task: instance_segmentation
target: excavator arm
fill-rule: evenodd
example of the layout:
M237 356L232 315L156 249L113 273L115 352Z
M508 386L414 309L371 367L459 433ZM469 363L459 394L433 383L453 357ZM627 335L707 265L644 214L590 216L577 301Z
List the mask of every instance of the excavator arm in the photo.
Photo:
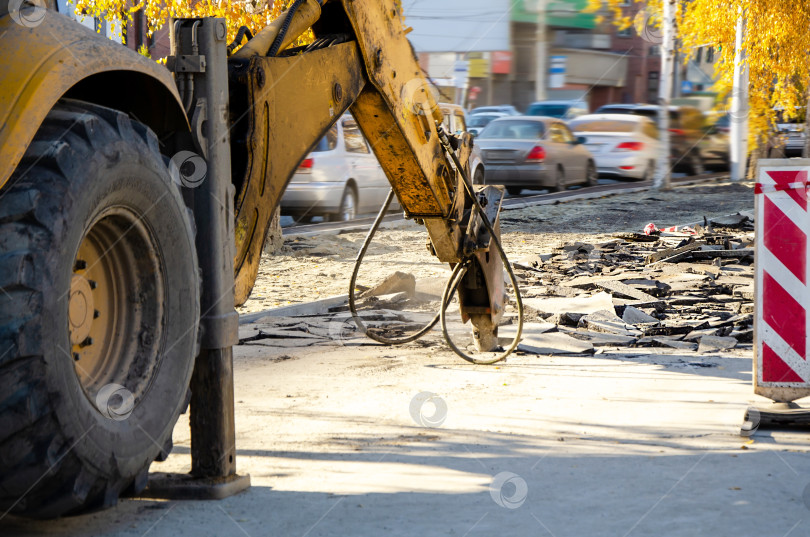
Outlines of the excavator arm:
M431 251L442 261L456 265L474 256L475 260L459 287L463 319L472 319L480 349L489 351L497 345L497 323L503 312L503 265L498 254L489 256L489 241L480 240L480 220L472 217L473 202L457 167L441 143L437 128L442 116L407 38L401 14L392 0L314 0L300 0L229 58L232 174L236 188L236 251L235 262L236 304L246 301L257 275L263 242L273 213L286 186L301 161L346 110L350 110L373 149L407 217L423 221L429 235ZM465 133L454 140L459 163L466 168L473 140ZM288 48L295 38L311 28L316 40L307 47Z

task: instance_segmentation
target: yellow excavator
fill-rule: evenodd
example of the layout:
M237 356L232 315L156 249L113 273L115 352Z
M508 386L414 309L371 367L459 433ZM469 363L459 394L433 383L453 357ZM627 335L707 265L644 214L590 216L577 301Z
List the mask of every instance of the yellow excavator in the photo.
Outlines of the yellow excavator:
M499 242L498 214L503 193L499 187L472 185L467 176L472 138L443 132L442 115L419 68L394 0L299 0L253 38L241 31L238 42L227 44L225 20L213 18L171 20L172 53L164 67L98 35L39 1L0 3L0 215L0 512L48 519L113 506L122 495L145 494L192 498L221 498L248 487L249 478L237 475L233 401L232 348L238 341L238 306L248 298L257 275L263 242L278 200L299 164L344 112L350 111L376 154L407 217L425 224L432 254L455 268L442 305L457 293L463 321L471 321L475 345L484 354L495 350L499 360L507 351L498 348L497 325L504 312L504 268L518 289ZM150 464L169 455L173 425L190 404L192 471L187 476L149 475ZM316 38L307 46L292 46L310 28Z

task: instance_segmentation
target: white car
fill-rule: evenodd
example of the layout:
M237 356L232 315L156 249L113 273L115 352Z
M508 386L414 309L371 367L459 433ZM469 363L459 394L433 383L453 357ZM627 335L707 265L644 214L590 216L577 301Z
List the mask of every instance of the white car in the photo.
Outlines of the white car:
M472 109L469 113L470 116L479 114L484 113L502 113L505 115L516 116L521 114L514 106L510 105L495 105L493 106L483 106Z
M353 219L359 214L377 212L388 194L390 185L379 163L352 117L346 114L332 127L314 149L301 163L286 189L281 200L281 213L301 221L308 221L314 216L322 216L328 220L344 221ZM391 208L400 207L395 200Z
M576 136L585 138L585 146L592 154L596 164L599 176L626 178L636 180L651 180L655 172L655 167L660 145L658 128L654 122L647 117L624 114L594 114L581 116L569 122L569 126Z
M484 112L469 116L467 126L470 133L476 136L493 120L503 117L507 117L507 114L495 112Z

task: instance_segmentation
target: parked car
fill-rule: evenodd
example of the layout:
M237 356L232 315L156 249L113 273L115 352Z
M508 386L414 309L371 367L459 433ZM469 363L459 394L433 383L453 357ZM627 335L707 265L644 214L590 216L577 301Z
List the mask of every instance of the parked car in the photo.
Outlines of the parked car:
M593 113L598 114L631 114L633 110L634 110L640 106L646 106L641 104L608 104L600 107Z
M588 113L588 105L584 101L576 100L547 100L533 103L529 108L526 115L531 116L539 116L552 117L565 120L567 121Z
M302 161L287 188L281 200L281 214L291 216L297 220L307 221L314 216L323 216L329 220L344 221L354 219L357 214L377 211L387 195L390 185L379 163L352 117L346 114L332 127L309 155Z
M569 126L575 136L585 137L585 146L593 155L599 175L640 180L651 180L655 172L656 159L660 150L659 132L655 123L647 117L624 114L595 114L582 116L570 122Z
M443 116L443 123L448 132L455 134L459 134L468 131L464 109L459 105L448 103L438 103ZM469 160L470 164L470 178L474 184L483 184L485 173L485 168L478 145L474 144Z
M706 146L705 137L707 133L704 116L700 110L691 106L669 106L669 124L671 153L670 160L675 171L681 171L694 175L699 175L705 172L705 163L710 160L722 163L723 159L711 154L703 155L701 145ZM657 123L660 108L658 105L638 104L611 104L598 108L599 113L623 113L643 116L649 118Z
M485 126L495 119L508 116L507 114L495 112L489 112L485 113L481 113L470 116L468 120L468 131L472 134L477 136Z
M484 113L502 113L508 115L520 115L520 113L514 106L510 105L496 105L494 106L483 106L475 108L470 111L469 115L474 115Z
M712 162L718 164L724 169L728 169L730 162L731 141L730 134L730 119L729 115L723 115L712 125L705 128L703 137L700 144L701 155L705 162Z
M711 161L718 163L723 163L723 159L710 154L703 155L701 144L705 145L707 127L703 113L695 107L679 105L669 107L669 126L672 155L672 166L675 171L683 171L692 175L699 175L705 172L705 164ZM660 107L656 105L644 105L636 108L632 113L646 116L657 122Z
M802 156L806 138L805 131L805 121L806 113L803 107L798 113L797 117L788 119L780 109L777 113L777 130L780 144L783 149L784 157L789 158Z
M480 147L484 163L486 184L504 185L510 194L519 194L524 188L535 189L549 188L555 191L562 190L570 185L581 184L594 185L597 181L596 167L592 156L583 144L584 139L576 139L563 121L552 117L516 116L495 119L476 137L476 144Z

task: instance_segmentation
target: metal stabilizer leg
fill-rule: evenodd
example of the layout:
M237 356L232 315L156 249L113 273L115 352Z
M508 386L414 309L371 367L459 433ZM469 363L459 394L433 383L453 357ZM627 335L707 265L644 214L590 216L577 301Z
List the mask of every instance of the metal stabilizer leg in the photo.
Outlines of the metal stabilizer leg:
M191 203L197 226L196 242L203 283L201 299L201 350L196 359L191 384L190 414L192 470L188 475L156 474L150 477L147 495L175 499L222 499L249 488L250 477L236 475L233 368L233 347L238 341L238 315L234 308L234 271L233 188L231 184L230 144L228 132L228 87L225 19L206 18L177 20L172 29L173 64L178 77L192 71L192 80L187 77L185 100L193 111L192 125L199 123L199 130L195 129L195 144L203 153L207 167L207 177L198 185L187 185L184 194Z

